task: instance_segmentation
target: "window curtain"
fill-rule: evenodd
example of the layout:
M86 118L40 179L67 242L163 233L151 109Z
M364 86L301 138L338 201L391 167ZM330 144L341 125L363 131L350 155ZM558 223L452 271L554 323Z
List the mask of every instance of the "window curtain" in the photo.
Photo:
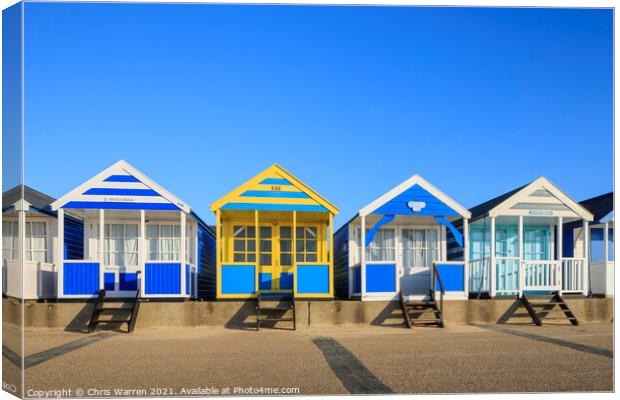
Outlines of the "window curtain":
M43 262L47 262L47 240L46 223L39 221L26 222L25 229L25 252L24 256L26 261ZM18 232L20 224L16 221L3 221L2 228L3 259L17 260L19 255L19 236Z
M177 261L180 259L181 245L181 229L179 225L163 224L149 224L147 227L147 253L150 261Z
M138 266L138 225L125 225L125 246L124 250L125 260L125 265Z
M138 224L105 224L104 229L104 264L114 266L137 266L138 262Z
M437 257L438 243L438 235L436 229L404 229L402 232L403 254L403 263L406 268L430 268Z
M3 221L2 226L2 233L3 255L3 259L14 260L18 260L18 223L15 221Z
M367 249L368 261L395 261L395 229L387 229L381 228L376 233Z
M26 222L26 237L25 241L26 249L26 253L25 257L27 261L43 262L47 262L47 241L46 226L45 222Z

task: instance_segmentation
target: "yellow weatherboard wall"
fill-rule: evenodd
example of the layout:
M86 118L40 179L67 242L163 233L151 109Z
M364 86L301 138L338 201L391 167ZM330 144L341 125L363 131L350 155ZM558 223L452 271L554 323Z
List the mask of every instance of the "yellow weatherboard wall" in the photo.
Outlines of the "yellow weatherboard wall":
M211 209L216 213L217 252L217 298L254 298L258 292L267 293L290 294L300 298L333 298L333 258L331 246L333 231L333 217L338 213L338 209L298 179L278 165L274 164L211 205Z

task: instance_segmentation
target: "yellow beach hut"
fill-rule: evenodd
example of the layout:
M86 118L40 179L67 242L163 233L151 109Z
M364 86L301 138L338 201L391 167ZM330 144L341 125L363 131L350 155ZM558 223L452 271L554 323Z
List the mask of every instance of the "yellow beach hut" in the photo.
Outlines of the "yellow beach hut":
M332 247L333 219L339 210L324 198L280 166L274 164L211 205L212 210L216 215L217 299L239 299L256 297L258 293L272 295L290 295L296 298L333 298L333 251Z

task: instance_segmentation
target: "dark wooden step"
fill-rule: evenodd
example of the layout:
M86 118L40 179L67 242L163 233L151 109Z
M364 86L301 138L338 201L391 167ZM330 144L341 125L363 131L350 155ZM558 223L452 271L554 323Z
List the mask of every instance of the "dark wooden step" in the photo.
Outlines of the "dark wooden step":
M262 311L287 311L293 309L293 306L279 306L281 307L275 306L277 307L260 307L259 310Z
M434 302L422 302L418 303L409 303L405 305L405 307L410 308L417 308L422 307L427 308L431 308L436 306L436 303Z
M101 307L96 310L98 311L121 311L132 312L133 310L132 308L120 307Z
M441 323L441 319L430 319L422 320L418 319L414 321L413 320L412 325L421 324L436 324Z
M130 319L97 319L92 322L99 324L102 323L129 323L130 321Z
M135 299L105 299L105 290L100 290L88 324L88 331L93 332L99 324L127 323L127 332L130 333L134 330L140 303L140 291L137 291ZM102 314L107 315L110 313L122 313L126 315L126 317L122 319L115 317L108 319L104 319L100 318Z
M260 318L260 322L280 322L278 321L290 322L294 321L294 318Z

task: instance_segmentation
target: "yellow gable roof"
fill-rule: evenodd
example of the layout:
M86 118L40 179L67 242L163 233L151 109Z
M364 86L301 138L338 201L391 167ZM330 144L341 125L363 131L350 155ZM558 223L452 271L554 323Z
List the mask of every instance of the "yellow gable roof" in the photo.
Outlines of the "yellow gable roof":
M339 210L320 195L277 164L274 164L248 181L238 187L225 196L215 202L211 206L212 211L229 209L238 210L266 210L289 211L329 212L335 215Z

